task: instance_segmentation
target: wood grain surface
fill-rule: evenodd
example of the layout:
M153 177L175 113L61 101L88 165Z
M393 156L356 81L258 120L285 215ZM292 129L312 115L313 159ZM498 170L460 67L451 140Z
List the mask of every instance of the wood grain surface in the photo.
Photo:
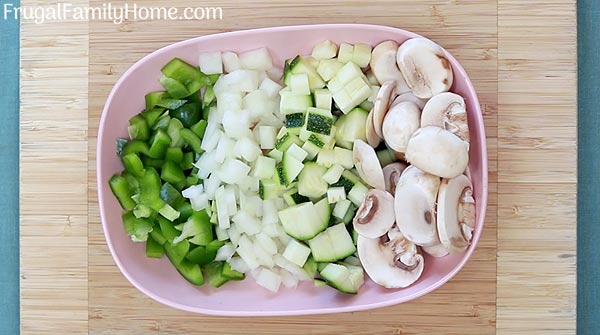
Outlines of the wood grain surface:
M381 1L367 5L354 1L292 3L254 0L239 4L233 0L201 5L217 5L223 7L223 21L129 21L119 25L101 21L84 22L22 23L21 100L21 261L22 331L26 334L53 333L129 334L146 333L179 334L197 333L264 334L288 333L346 334L572 334L575 328L575 219L576 77L574 1L555 1L550 5L528 1ZM382 24L415 31L439 42L457 57L471 77L482 103L488 137L490 194L485 230L476 252L462 271L441 289L409 303L371 311L321 316L262 318L224 318L185 313L156 303L131 286L119 272L109 254L101 231L95 184L95 144L100 113L110 88L122 73L138 59L155 49L187 38L225 31L282 25L341 22ZM146 1L144 6L191 6L189 1ZM102 6L102 1L77 1L79 5ZM44 1L23 0L22 5L36 5Z

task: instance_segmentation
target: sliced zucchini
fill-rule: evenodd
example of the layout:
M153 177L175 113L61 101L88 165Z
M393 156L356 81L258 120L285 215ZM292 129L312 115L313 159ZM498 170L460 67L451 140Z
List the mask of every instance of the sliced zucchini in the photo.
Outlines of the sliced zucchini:
M352 255L356 250L354 243L344 224L341 223L328 228L311 239L308 242L314 258L316 262L332 262Z
M327 169L313 162L307 162L304 166L298 177L298 193L304 196L311 198L319 198L326 194L329 185L324 181L322 177L326 173Z
M304 126L306 130L311 132L325 135L329 135L331 133L331 129L333 125L333 117L330 110L311 107L307 108L307 113L305 117L305 124Z
M298 204L310 201L311 200L307 197L300 195L297 188L291 188L282 195L284 199L288 205L288 206L292 206Z
M289 235L299 240L309 240L327 228L331 211L331 210L325 198L325 206L317 206L311 202L302 203L294 206L289 207L278 212L278 215L285 232Z

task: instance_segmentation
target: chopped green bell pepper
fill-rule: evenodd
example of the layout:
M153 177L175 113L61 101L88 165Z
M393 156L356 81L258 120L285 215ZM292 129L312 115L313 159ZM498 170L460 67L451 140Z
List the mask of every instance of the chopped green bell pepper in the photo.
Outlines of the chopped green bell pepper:
M229 280L243 280L245 277L244 273L242 273L238 271L232 269L229 263L224 263L222 269L222 276Z
M122 156L122 161L126 171L137 177L141 177L145 173L144 170L144 166L142 161L138 155L134 153L132 153Z
M171 118L171 119L167 128L167 133L171 139L170 147L176 147L180 148L184 146L185 143L181 137L179 133L180 130L184 128L184 126L181 121L175 118Z
M127 233L134 242L143 242L147 240L148 234L152 231L153 227L153 222L146 218L136 218L132 212L125 212L122 216L124 226Z
M152 138L150 143L150 147L148 152L148 156L155 159L160 159L164 158L167 148L169 148L171 141L171 139L167 133L167 132L162 129L158 129L154 134Z
M229 281L228 279L223 276L222 271L223 266L224 262L212 262L204 267L206 278L210 285L217 288Z
M163 184L160 191L160 195L161 199L165 201L168 204L173 206L175 203L179 203L184 200L184 199L180 192L176 189L169 183L168 182L164 184Z
M181 163L184 155L182 149L179 147L171 147L167 149L165 156L165 160L170 161L177 163Z
M207 121L202 119L202 120L199 121L190 128L201 140L204 136L207 125Z
M201 149L201 139L192 130L184 128L180 130L179 134L183 139L186 144L196 153L200 153L200 154L204 152L205 151Z
M172 242L180 233L179 231L175 229L174 224L168 220L158 215L157 220L159 224L160 229L163 235L167 242Z
M184 105L174 110L171 110L169 113L170 117L178 119L182 123L183 127L190 128L201 119L202 115L201 106L199 103L191 102Z
M150 235L158 244L163 245L164 245L167 240L163 234L159 224L155 224L153 229L151 233L150 231ZM160 221L156 220L157 223Z
M178 164L172 161L165 161L162 167L161 174L161 178L165 181L169 183L175 184L180 182L185 181L185 176L182 170Z
M160 211L166 203L160 198L160 191L162 184L159 176L155 169L151 168L146 168L144 175L140 179L140 192L139 203L145 205L146 205L155 211Z
M189 250L190 244L186 239L176 244L170 242L166 242L164 245L165 252L172 263L176 266L181 263L181 262L185 257Z
M187 90L186 85L175 79L164 76L159 79L160 83L172 98L178 99L187 97L192 93Z
M193 152L188 152L184 153L183 159L180 165L183 170L188 170L193 168L194 167L193 165L195 162L195 157Z
M162 245L156 241L150 236L151 237L147 239L146 244L146 256L152 258L160 258L162 257L164 253L164 249Z
M187 220L194 212L194 211L189 202L184 202L175 206L175 209L180 212L180 215L179 220L182 221Z
M198 68L191 65L184 61L179 58L173 58L170 62L165 65L161 70L164 76L174 79L186 85L191 82L200 79L201 73Z
M121 156L126 155L132 153L147 155L149 154L149 150L150 148L147 142L145 141L137 140L133 140L125 144L121 152Z
M148 140L150 137L150 128L146 120L142 115L138 114L129 120L128 132L130 139L135 140Z
M127 139L118 138L116 141L116 145L117 149L116 151L118 156L122 156L122 153L125 146L127 145L128 141Z
M203 211L194 212L183 225L183 228L180 235L173 240L174 244L178 242L191 237L190 242L196 245L201 245L205 246L214 239L212 225L210 222L210 218L204 209Z
M149 127L152 128L156 123L158 119L162 116L165 111L165 108L161 107L156 107L149 110L147 110L141 113L141 114L145 119Z
M157 91L159 92L153 92L146 94L145 99L146 107L145 111L149 111L159 104L163 99L163 98L167 98L168 96L167 92L161 91Z
M187 101L188 100L183 99L176 99L166 98L168 99L163 99L157 106L165 108L169 110L173 110L178 108L184 105Z
M152 126L152 130L157 131L155 130L162 129L167 130L171 118L168 113L165 113L159 117L156 121L154 125Z
M175 266L179 273L187 280L191 283L195 285L204 285L204 278L200 267L196 264L194 264L185 259L183 259L179 264Z
M162 159L155 159L148 157L143 156L141 159L144 166L144 167L148 167L153 168L157 170L160 170L162 167L164 163L164 160Z
M117 199L122 208L128 211L130 211L134 209L136 205L135 201L131 197L129 185L126 178L120 175L116 174L110 178L109 183L111 190Z

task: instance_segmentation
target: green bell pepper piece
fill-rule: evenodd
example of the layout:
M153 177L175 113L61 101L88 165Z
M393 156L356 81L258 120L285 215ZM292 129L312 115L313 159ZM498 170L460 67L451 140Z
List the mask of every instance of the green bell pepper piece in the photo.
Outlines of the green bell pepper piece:
M207 121L202 119L202 120L199 121L190 128L201 140L204 136L207 125Z
M123 156L132 153L140 154L148 156L150 147L146 141L137 140L133 140L125 144L121 152L122 157Z
M223 277L229 280L243 280L245 277L244 273L242 273L231 268L230 264L226 263L224 263L222 267L222 269L221 273Z
M146 256L152 258L160 258L162 257L164 253L164 249L162 245L156 241L150 236L151 237L147 239L146 244Z
M127 233L134 242L143 242L147 240L148 234L152 231L153 227L153 222L146 218L136 218L132 212L125 212L122 216L124 226Z
M201 73L198 68L191 65L184 61L179 58L174 58L170 61L164 66L161 70L164 76L174 79L186 85L191 82L200 79Z
M165 108L161 107L156 107L149 110L147 110L141 113L141 114L145 119L149 127L151 128L155 125L157 121L163 114L165 110Z
M116 141L117 150L116 151L118 156L122 156L122 153L125 146L127 145L128 141L127 139L118 138Z
M167 240L162 232L161 227L160 229L160 224L158 220L156 220L156 223L158 224L155 224L153 229L151 233L150 231L150 235L158 244L163 245L167 242Z
M170 147L176 147L180 148L184 146L185 143L181 137L179 133L180 130L184 128L184 126L181 121L175 118L171 118L171 119L167 128L167 133L171 139L171 142Z
M191 175L186 178L186 186L193 186L199 184L200 179L195 175Z
M185 176L183 171L177 163L170 161L165 161L162 167L161 174L161 178L165 181L169 183L175 184L185 180Z
M165 160L174 162L178 164L182 162L184 155L182 149L179 147L171 147L167 149L165 156Z
M152 126L152 130L157 131L155 130L162 129L167 130L171 118L168 113L165 113L159 117L156 121L154 125Z
M148 157L141 157L142 162L145 167L149 167L159 170L161 169L163 164L164 164L164 160L162 159L155 159Z
M179 231L175 229L174 224L165 218L158 216L157 219L161 231L163 235L167 242L172 242L180 233Z
M149 218L153 213L152 209L145 205L139 204L134 208L133 213L136 218Z
M132 140L148 140L150 136L150 128L146 120L142 115L138 114L129 120L128 132L129 136Z
M213 86L219 78L222 75L218 74L210 74L212 75L207 75L208 79L208 85Z
M162 184L159 176L155 169L151 168L146 168L144 175L140 179L140 195L138 203L141 204L146 205L156 212L160 211L166 204L160 197L160 191Z
M160 83L172 98L179 99L187 97L192 93L187 90L186 85L175 79L164 76L162 76L159 81Z
M204 94L202 100L202 104L203 108L207 108L214 99L216 98L213 87L211 86L207 86L204 92Z
M195 161L195 157L193 152L187 152L183 154L183 159L180 165L183 170L188 170L193 168L194 167L193 165Z
M210 285L217 288L230 281L222 275L222 269L224 262L212 262L204 267L206 278Z
M194 212L193 208L191 207L191 203L186 201L182 203L175 206L175 208L180 214L179 220L182 221L187 220Z
M200 153L200 154L204 152L201 148L201 140L199 136L195 134L192 130L185 128L180 130L179 134L183 139L186 144L196 153Z
M179 273L187 280L191 283L198 286L204 284L204 278L201 269L198 265L190 262L184 258L179 264L175 266Z
M175 244L167 241L164 245L165 252L172 263L176 266L181 263L181 262L185 257L189 250L190 245L187 240L184 240L179 243Z
M144 172L144 165L142 161L138 155L134 153L131 153L126 155L122 156L122 161L126 171L133 175L137 177L139 177L143 176Z
M150 143L150 147L148 152L148 156L155 159L160 159L164 158L167 148L169 148L171 141L171 139L167 133L167 132L162 129L158 129L154 134L152 138Z
M196 245L201 245L205 246L214 239L212 225L210 222L210 218L204 209L203 211L194 212L183 225L183 228L180 235L173 240L174 244L178 242L191 237L190 242Z
M178 119L182 123L183 127L189 128L191 127L200 120L202 116L201 105L200 103L190 102L174 110L171 110L169 113L170 117Z
M211 108L214 107L216 107L216 100L214 100L206 106L203 107L202 119L206 120L208 121Z
M123 177L127 180L130 194L132 194L132 197L137 196L139 196L140 190L140 184L139 179L130 173L126 171L125 170L122 174Z
M170 184L168 183L164 183L166 184L163 184L160 191L160 195L161 199L165 201L168 204L173 206L176 203L180 203L178 202L184 201L184 199L180 192L176 189Z
M167 98L168 96L167 92L161 91L157 91L159 92L153 92L146 94L145 99L146 107L146 111L149 111L159 104L163 99L163 98Z
M184 105L188 101L185 99L178 99L166 98L161 101L157 106L162 107L169 110L173 110L178 108Z
M117 199L122 208L128 211L130 211L134 209L136 205L135 201L131 197L131 193L129 188L129 184L126 178L120 175L116 174L110 178L109 183L111 190Z
M202 266L208 264L214 260L216 256L218 249L222 247L226 243L222 241L213 240L206 246L198 246L192 250L186 255L186 259Z

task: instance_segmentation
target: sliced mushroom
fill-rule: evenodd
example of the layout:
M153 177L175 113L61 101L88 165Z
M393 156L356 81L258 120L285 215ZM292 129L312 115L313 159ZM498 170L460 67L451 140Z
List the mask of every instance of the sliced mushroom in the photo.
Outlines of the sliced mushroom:
M442 243L430 246L423 246L422 249L424 252L432 256L437 258L442 257L448 255L448 251L444 246Z
M388 147L392 150L399 153L405 153L407 145L413 133L419 129L420 119L421 112L417 105L409 101L405 101L398 104L389 110L384 119L382 129L383 137Z
M408 86L416 97L427 99L439 93L448 91L452 85L453 81L453 74L450 62L448 60L443 49L437 44L425 38L414 38L406 41L398 48L397 57L397 64Z
M374 125L373 122L373 116L374 112L372 111L368 113L366 124L366 135L367 143L374 148L378 146L382 139L375 131Z
M438 207L437 222L440 240L449 253L459 253L465 251L470 243L475 223L475 202L472 192L473 189L471 181L464 175L460 175L451 179L443 179L440 188L438 198Z
M376 154L374 148L363 141L359 139L354 141L353 152L353 162L359 175L366 183L375 188L381 190L385 190L385 185L383 172Z
M410 101L414 103L415 103L422 111L428 100L419 98L415 96L412 92L406 92L396 97L392 102L390 108L403 101Z
M396 186L399 179L402 173L407 166L407 164L403 162L395 162L387 165L383 168L384 178L386 190L392 194L396 193L395 192Z
M453 178L463 173L468 165L468 144L450 132L439 127L431 126L427 126L417 130L410 139L406 148L406 160L420 169L437 176L445 178Z
M375 189L371 189L366 194L365 198L357 211L353 221L354 228L358 234L368 238L378 238L386 234L395 222L394 203L394 197L388 192Z
M373 121L374 129L377 135L381 138L383 137L382 130L382 126L385 117L389 109L393 94L396 83L393 81L387 81L382 84L379 90L376 97L372 111L373 117Z
M422 110L421 123L421 127L428 126L437 126L446 129L460 138L469 144L469 131L466 108L464 100L460 95L449 92L445 92L433 96L426 104Z
M415 245L402 236L391 239L387 234L377 239L370 239L359 235L357 243L358 254L363 267L371 279L376 283L387 288L401 288L409 286L419 279L423 271L424 265L424 261L423 256L419 254Z
M439 190L440 184L440 178L436 176L426 172L414 166L408 166L403 172L398 181L398 183L403 184L413 184L421 187L426 193L429 202L434 206L437 200L437 195Z
M376 46L372 51L370 63L370 68L373 74L381 84L382 84L388 81L392 81L396 82L395 89L396 94L399 94L411 91L398 67L396 59L399 45L394 41L384 41Z

